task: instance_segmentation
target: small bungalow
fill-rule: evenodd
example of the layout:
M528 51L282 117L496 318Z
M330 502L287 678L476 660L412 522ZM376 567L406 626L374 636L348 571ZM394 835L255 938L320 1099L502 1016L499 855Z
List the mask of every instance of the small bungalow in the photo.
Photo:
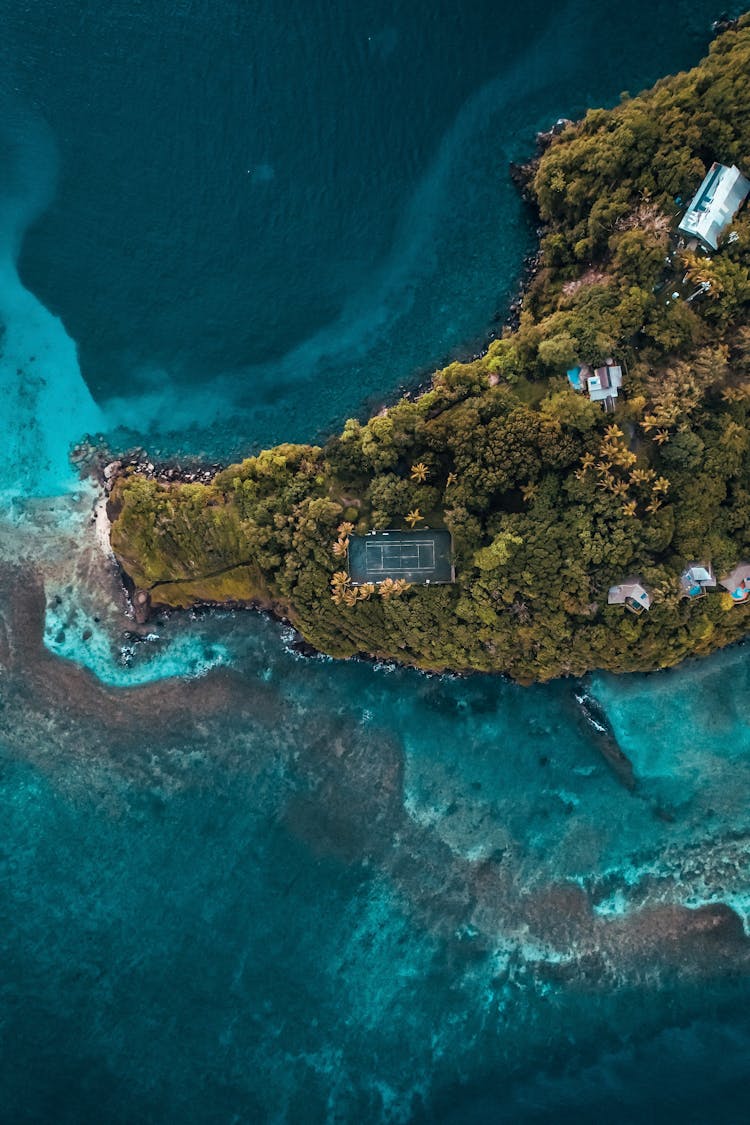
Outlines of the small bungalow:
M595 369L593 376L588 378L588 392L591 400L603 402L605 412L613 412L615 404L615 400L622 385L622 367L614 362L613 358L608 358L603 365Z
M645 588L636 581L632 581L613 586L608 590L608 605L622 605L638 616L650 609L651 597Z
M696 563L690 565L680 576L683 597L695 599L705 596L708 588L715 588L716 580L710 565L705 565Z
M741 562L727 575L719 580L719 584L729 592L734 602L741 603L747 600L750 595L750 564L746 562Z
M593 370L589 365L583 365L572 368L567 371L567 378L573 389L580 393L587 392L592 401L604 403L605 412L610 412L614 410L614 402L622 385L622 367L614 362L613 358L608 358L603 365Z
M734 164L731 168L714 161L678 226L678 231L689 239L696 239L707 251L716 251L719 238L729 225L750 192L750 183Z

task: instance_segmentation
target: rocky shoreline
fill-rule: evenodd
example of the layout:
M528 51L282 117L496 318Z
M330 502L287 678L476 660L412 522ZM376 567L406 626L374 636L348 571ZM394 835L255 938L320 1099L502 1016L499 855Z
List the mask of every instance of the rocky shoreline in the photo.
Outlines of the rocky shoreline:
M119 476L131 473L164 483L209 483L217 473L227 467L227 463L214 461L207 465L199 456L165 459L150 455L142 445L117 453L109 448L102 434L84 436L71 452L71 460L83 475L92 475L109 494ZM567 118L558 118L550 129L537 132L534 141L534 155L524 162L509 162L508 175L533 217L537 247L522 259L516 291L504 311L498 310L490 319L486 334L472 347L457 348L437 364L437 370L451 362L470 362L481 357L493 341L502 336L505 329L516 331L526 293L541 264L539 247L544 231L535 199L529 185L535 176L541 157L553 140L574 122ZM369 418L387 409L402 398L415 399L430 390L435 366L417 372L412 380L401 384L389 395L366 400L363 412ZM737 21L727 21L726 27L734 26Z
M142 445L115 454L102 435L84 435L71 452L71 460L82 478L92 478L102 491L110 527L118 513L109 498L120 477L135 475L164 484L208 484L228 465L217 461L207 464L196 457L162 460L152 457ZM536 153L528 162L509 164L510 177L525 203L534 209L537 221L536 231L537 248L523 260L518 288L505 313L500 331L489 331L484 343L484 349L505 330L513 331L517 328L526 293L541 264L539 245L544 232L529 188L542 154L557 135L572 122L560 117L550 129L536 134ZM149 590L136 587L125 570L118 562L121 579L135 623L140 626L147 624L156 610L152 605ZM223 608L248 608L267 614L293 628L293 624L283 607L253 599L246 602L220 603ZM429 391L432 381L431 371L428 379L419 374L415 383L397 388L393 403L403 397L414 399ZM296 650L305 655L316 656L321 654L300 636ZM389 398L378 410L373 402L370 416L386 412L391 402ZM462 362L480 358L481 352L462 355ZM216 608L219 603L199 602L196 607ZM160 614L172 611L166 607L157 607ZM366 659L379 659L363 653Z
M686 558L701 557L709 544L722 572L736 557L741 495L730 483L747 475L741 449L715 472L727 489L712 488L706 461L696 490L687 460L659 450L680 418L696 448L713 450L730 439L750 403L750 366L735 337L740 316L731 292L702 328L702 309L674 307L659 296L665 261L662 244L674 217L673 178L685 196L697 175L692 129L705 115L742 145L746 123L739 104L734 118L701 99L701 73L714 81L744 81L750 26L746 18L721 51L713 51L694 71L681 73L576 125L562 117L536 137L536 153L510 170L521 197L538 196L540 249L526 260L502 335L477 355L434 374L426 395L393 389L401 399L315 443L283 443L215 474L221 465L156 462L141 448L113 460L94 456L109 503L112 545L136 584L134 610L143 622L158 605L180 608L277 597L290 603L287 614L274 605L263 607L299 628L310 646L342 659L366 653L426 670L504 671L522 685L603 668L612 672L652 670L721 648L745 634L746 616L714 598L691 614L677 583ZM342 530L398 526L391 521L446 523L454 533L458 588L427 598L415 592L403 609L374 603L349 615L346 608L391 589L340 592L348 579L330 560L346 554ZM633 386L621 406L622 424L606 427L595 410L565 394L564 369L578 356L595 364L618 343ZM634 565L659 594L652 613L638 625L603 607L602 592ZM627 215L613 226L598 213L611 207L608 159L614 145L623 147L622 189L615 208ZM717 270L745 276L746 243L717 261ZM680 392L680 365L694 362L701 378L689 395ZM653 161L659 161L661 191L645 215L641 202L652 189ZM643 321L646 345L634 344L633 324ZM685 128L669 129L667 109ZM634 426L641 424L645 439L633 442ZM593 483L605 493L590 504ZM654 128L640 129L644 113Z
M508 313L503 326L514 332L518 329L525 296L541 265L541 253L539 249L544 232L536 200L530 186L536 174L542 156L556 136L560 135L566 127L574 123L568 118L558 118L551 129L537 133L535 140L536 148L534 156L526 162L511 162L509 166L510 177L524 203L533 215L536 226L537 248L524 258L518 289L509 306Z
M117 479L125 475L137 475L164 483L209 483L217 473L227 466L220 462L205 463L198 458L163 460L151 458L143 447L138 447L116 454L110 449L102 435L86 435L72 450L70 459L82 477L88 476L97 481L108 497Z
M140 446L116 453L108 446L102 434L84 436L71 452L71 460L82 477L91 477L99 484L106 497L110 495L118 478L127 475L136 475L165 484L209 483L228 464L214 460L208 464L198 457L163 459L152 457L144 447ZM464 349L451 356L449 361L468 362L480 358L491 342L507 329L514 331L517 327L525 296L541 264L539 245L544 232L534 198L529 188L538 167L541 157L555 137L574 122L566 118L558 118L550 129L536 134L534 155L524 163L509 163L509 174L522 199L533 211L536 223L537 248L523 259L518 287L504 314L498 312L490 322L500 324L499 331L489 329L480 352ZM434 373L432 369L428 372L417 374L415 382L398 386L393 397L381 402L380 411L387 411L389 404L403 397L414 399L429 391ZM373 403L369 417L378 413L377 403Z

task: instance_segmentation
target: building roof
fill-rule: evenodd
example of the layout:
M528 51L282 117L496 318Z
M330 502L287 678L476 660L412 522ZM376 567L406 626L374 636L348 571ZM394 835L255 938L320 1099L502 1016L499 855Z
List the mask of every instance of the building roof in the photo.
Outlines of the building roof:
M730 167L714 162L706 175L679 224L678 230L688 237L697 237L710 248L716 250L720 235L730 223L750 191L750 183L734 164Z
M687 569L685 573L691 580L705 583L711 585L715 585L715 578L710 568L710 565L706 567L702 565L692 565Z
M637 582L626 582L610 587L607 600L609 605L622 604L626 604L629 599L637 604L641 609L649 610L651 603L651 596L643 586Z
M619 389L622 385L622 367L609 358L604 365L596 368L593 374L588 377L587 383L589 396L592 401L602 401L617 398Z
M740 562L731 572L719 580L719 584L732 594L735 601L744 601L750 594L750 563L744 562Z
M716 580L712 570L710 564L693 563L689 565L680 577L681 585L686 596L693 597L701 593L707 588L716 586Z

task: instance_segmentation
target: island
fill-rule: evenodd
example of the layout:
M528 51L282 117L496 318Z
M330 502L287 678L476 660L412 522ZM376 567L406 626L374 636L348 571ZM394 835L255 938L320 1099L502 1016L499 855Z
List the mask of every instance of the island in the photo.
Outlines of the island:
M428 389L385 408L365 423L352 419L323 446L283 444L194 481L123 460L107 470L112 545L138 614L201 603L259 605L291 621L309 647L338 658L365 655L430 669L503 673L522 683L602 669L616 672L659 669L736 641L750 631L750 212L744 201L750 186L750 15L721 31L701 64L609 109L592 109L577 123L562 121L542 140L537 157L513 173L540 222L540 246L512 324L477 359L438 370Z

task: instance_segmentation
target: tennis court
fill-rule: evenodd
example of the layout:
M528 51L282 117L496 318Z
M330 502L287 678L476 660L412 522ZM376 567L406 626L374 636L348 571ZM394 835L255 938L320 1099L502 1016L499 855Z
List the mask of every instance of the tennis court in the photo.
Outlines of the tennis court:
M452 582L454 578L451 556L451 535L447 530L393 531L374 532L365 536L351 536L349 546L349 573L354 584L382 581L389 577L393 579L402 578L411 583L423 584Z

